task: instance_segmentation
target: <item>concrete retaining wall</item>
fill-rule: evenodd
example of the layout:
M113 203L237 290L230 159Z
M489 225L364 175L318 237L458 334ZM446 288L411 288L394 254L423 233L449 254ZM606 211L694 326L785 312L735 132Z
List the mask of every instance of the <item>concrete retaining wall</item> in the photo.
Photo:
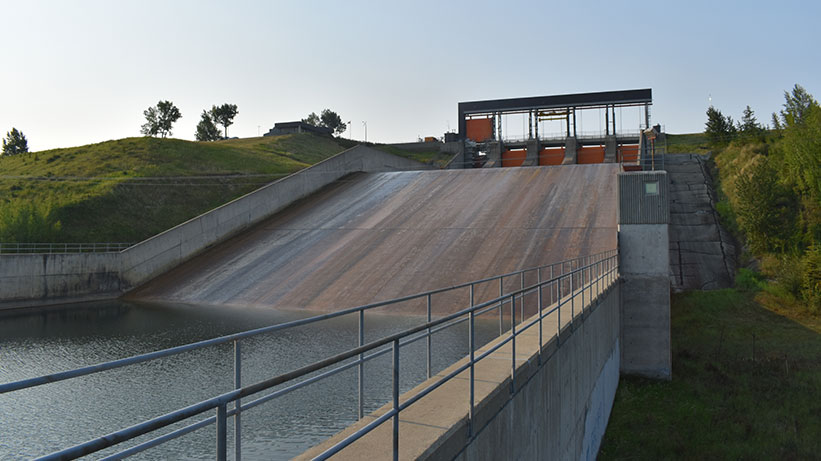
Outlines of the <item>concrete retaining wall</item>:
M563 332L561 346L556 345L555 338L546 345L543 353L551 354L541 367L534 367L533 372L487 424L483 426L455 459L464 460L531 459L595 459L608 421L619 378L619 315L620 291L618 282L580 324Z
M155 236L119 253L0 255L0 309L59 303L85 299L113 298L156 277L205 249L247 228L298 200L311 194L346 175L356 172L373 172L426 169L430 167L415 161L395 156L364 146L357 146L310 167L270 184Z

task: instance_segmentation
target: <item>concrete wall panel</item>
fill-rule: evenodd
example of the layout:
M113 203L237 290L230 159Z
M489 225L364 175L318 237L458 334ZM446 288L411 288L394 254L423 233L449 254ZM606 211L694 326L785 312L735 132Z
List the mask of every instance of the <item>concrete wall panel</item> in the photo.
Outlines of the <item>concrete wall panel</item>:
M656 275L669 273L669 237L667 225L651 224L619 224L619 242L620 248L630 249L627 251L621 251L619 255L620 259L620 270L622 274Z

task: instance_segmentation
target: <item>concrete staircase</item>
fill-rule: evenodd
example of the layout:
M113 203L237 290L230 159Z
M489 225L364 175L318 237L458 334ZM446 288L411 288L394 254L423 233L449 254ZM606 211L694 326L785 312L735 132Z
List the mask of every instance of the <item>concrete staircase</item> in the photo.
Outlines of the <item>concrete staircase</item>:
M732 286L735 272L736 250L728 233L721 228L715 208L715 194L710 176L704 163L705 157L693 154L671 154L665 156L665 164L670 183L670 275L673 290L678 292L688 290L707 290L724 288Z

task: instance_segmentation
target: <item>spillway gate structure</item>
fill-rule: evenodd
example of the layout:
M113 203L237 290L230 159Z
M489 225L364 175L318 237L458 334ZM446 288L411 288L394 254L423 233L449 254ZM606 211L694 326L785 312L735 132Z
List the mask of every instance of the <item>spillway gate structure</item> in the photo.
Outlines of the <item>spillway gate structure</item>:
M652 89L642 89L461 102L458 106L459 138L464 144L463 164L467 167L486 167L537 166L571 164L611 163L636 164L641 156L642 144L651 145L645 137L645 131L650 130L650 107L652 103ZM504 135L511 116L519 116L528 127L517 135ZM579 126L586 115L598 116L598 130L581 131ZM634 124L623 120L621 114L623 109L630 109L642 118Z

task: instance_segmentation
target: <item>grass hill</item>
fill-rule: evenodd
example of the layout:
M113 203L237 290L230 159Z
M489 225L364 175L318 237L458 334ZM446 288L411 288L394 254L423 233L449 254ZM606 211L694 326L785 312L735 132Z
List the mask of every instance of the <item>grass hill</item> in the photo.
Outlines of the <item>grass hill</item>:
M279 178L316 163L346 149L335 139L302 134L273 137L248 138L205 143L173 139L129 138L79 147L56 149L0 158L0 242L136 242L154 235Z
M709 144L707 137L704 133L691 133L689 134L667 134L667 153L685 153L704 154L711 150Z

